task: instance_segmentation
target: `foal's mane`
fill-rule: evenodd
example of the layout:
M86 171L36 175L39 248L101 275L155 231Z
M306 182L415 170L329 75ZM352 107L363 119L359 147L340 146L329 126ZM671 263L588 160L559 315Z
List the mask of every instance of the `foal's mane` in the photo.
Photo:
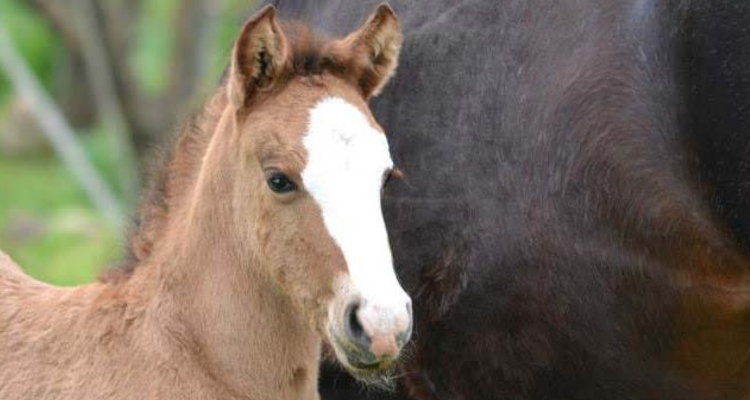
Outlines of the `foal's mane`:
M113 268L105 271L98 277L101 282L119 282L128 279L137 267L146 263L163 236L167 225L181 199L188 195L201 167L203 157L221 116L228 104L225 87L228 73L226 70L219 86L200 111L188 118L172 136L170 141L155 152L154 158L158 159L148 176L148 181L134 219L127 246L124 262ZM337 49L327 46L329 39L316 35L306 26L298 22L281 22L290 47L290 59L285 72L285 78L290 79L296 76L310 77L328 72L338 75L347 73L346 60L342 58Z

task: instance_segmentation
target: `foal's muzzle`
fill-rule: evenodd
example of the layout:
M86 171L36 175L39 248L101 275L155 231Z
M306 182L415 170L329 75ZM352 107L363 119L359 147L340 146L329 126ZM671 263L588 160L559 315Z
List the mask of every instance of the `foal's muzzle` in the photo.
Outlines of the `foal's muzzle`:
M411 302L408 298L397 305L387 305L379 304L365 300L355 300L349 304L344 315L343 327L346 341L348 345L345 348L347 360L351 366L357 369L366 370L382 369L388 367L398 356L401 350L410 338L412 330L412 311Z

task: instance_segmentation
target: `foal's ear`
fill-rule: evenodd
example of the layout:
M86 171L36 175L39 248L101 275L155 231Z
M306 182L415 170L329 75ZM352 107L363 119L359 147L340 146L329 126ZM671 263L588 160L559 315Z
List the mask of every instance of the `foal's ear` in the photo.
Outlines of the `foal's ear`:
M249 98L256 92L272 85L281 75L287 59L287 41L276 20L276 10L272 5L268 5L259 11L245 23L233 49L227 89L230 102L237 108L243 107Z
M343 40L343 44L351 54L352 69L359 75L357 82L365 98L377 95L394 73L397 65L402 42L402 35L399 22L392 8L386 4L381 4L362 26Z

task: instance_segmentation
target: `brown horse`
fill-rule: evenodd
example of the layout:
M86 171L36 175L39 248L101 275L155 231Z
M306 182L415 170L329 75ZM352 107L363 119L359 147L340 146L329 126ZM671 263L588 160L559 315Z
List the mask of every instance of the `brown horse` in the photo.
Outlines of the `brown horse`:
M313 36L303 27L277 23L274 7L265 7L247 22L235 44L227 76L198 119L181 133L160 179L141 211L141 225L132 242L133 264L112 278L77 288L54 288L29 278L5 256L0 256L0 395L1 399L317 399L317 376L322 342L328 343L347 370L364 379L378 377L397 358L411 331L411 306L394 273L380 203L381 187L394 169L385 136L368 109L367 100L379 91L395 70L401 39L398 21L389 6L380 6L363 26L344 39L328 41Z

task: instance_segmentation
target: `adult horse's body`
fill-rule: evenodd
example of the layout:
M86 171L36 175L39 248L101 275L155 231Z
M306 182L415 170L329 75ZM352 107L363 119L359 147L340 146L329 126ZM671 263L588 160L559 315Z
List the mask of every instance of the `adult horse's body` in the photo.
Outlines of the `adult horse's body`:
M407 179L387 189L384 206L397 270L414 300L416 325L412 353L402 368L408 393L419 400L486 399L672 399L679 400L747 399L750 394L750 201L750 3L745 1L593 0L393 0L405 29L404 55L395 79L374 105L374 113L392 135L388 139ZM282 13L302 18L325 30L347 29L374 2L278 0Z
M393 168L385 137L365 104L387 81L395 66L401 40L398 22L389 7L381 5L364 26L343 39L330 41L314 36L302 26L279 24L271 7L264 8L245 24L236 42L225 81L207 103L201 115L182 131L156 185L142 207L139 227L132 240L132 261L104 281L75 288L54 288L32 280L0 252L0 399L195 399L316 400L321 342L326 341L346 368L365 379L376 378L394 361L411 332L410 300L396 280L380 206L380 189Z

